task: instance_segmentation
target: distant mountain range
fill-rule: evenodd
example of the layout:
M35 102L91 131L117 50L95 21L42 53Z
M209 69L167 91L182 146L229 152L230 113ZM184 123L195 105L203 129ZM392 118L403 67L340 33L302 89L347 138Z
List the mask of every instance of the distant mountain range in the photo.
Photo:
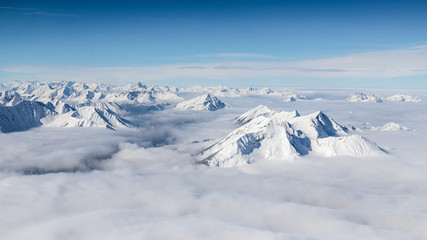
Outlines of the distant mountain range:
M253 88L240 89L224 87L201 87L179 88L164 86L150 86L140 83L134 84L118 85L91 84L75 82L21 82L18 81L0 84L0 131L5 132L22 131L34 127L42 126L49 127L99 127L113 129L137 126L125 117L149 109L163 109L165 105L183 111L187 110L200 111L213 111L229 107L230 106L218 99L215 95L226 97L234 97L252 95L269 95L282 97L284 101L293 101L306 98L290 91L274 91L268 88L259 89ZM186 100L177 94L193 93L204 94L191 100Z
M179 111L215 111L231 107L217 97L264 96L270 96L284 102L318 100L320 99L310 99L294 91L286 90L276 91L269 88L232 88L220 86L214 87L202 87L198 86L187 88L180 88L165 86L151 86L140 83L134 84L112 85L72 82L21 82L18 81L0 84L0 132L6 132L21 131L40 126L49 127L99 127L113 129L135 127L139 127L127 118L130 116L152 110L173 109ZM418 102L419 99L405 95L399 95L383 98L373 96L369 97L362 93L357 93L349 98L348 101L376 102L389 101ZM272 115L271 110L265 107L259 107L243 115L238 120L242 125L260 116L266 117ZM185 100L182 96L186 96L195 93L201 94L194 98ZM296 116L297 112L290 113ZM295 122L294 126L300 124Z
M405 95L399 94L387 97L380 97L375 95L369 96L363 93L356 93L347 98L347 101L352 102L374 102L379 103L387 101L392 102L422 102L419 98L407 95Z

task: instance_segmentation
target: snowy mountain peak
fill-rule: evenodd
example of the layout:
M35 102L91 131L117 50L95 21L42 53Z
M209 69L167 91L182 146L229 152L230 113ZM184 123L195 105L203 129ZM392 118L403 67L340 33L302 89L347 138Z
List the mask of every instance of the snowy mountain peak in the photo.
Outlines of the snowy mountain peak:
M366 94L359 92L360 93L356 93L347 98L348 101L353 102L375 102L379 103L382 102L382 99L374 95L372 96L367 96Z
M374 127L370 124L368 123L364 123L364 129L374 131L413 131L409 128L394 122L390 122L380 127Z
M99 127L112 129L128 127L132 127L135 125L133 123L127 120L120 117L116 112L112 111L112 106L109 104L103 104L99 103L97 104L90 104L83 106L81 106L73 111L69 111L66 113L61 115L56 118L51 122L45 125L47 127Z
M348 101L353 102L375 102L380 103L385 101L392 102L412 102L412 103L416 102L417 103L422 101L419 98L408 95L399 94L387 97L379 97L375 95L371 96L367 96L366 94L362 93L356 93L347 98Z
M17 104L23 100L20 94L16 92L12 91L1 91L0 94L0 105L9 106L13 106Z
M263 116L268 117L277 118L282 121L289 121L294 118L300 116L300 114L295 110L290 112L282 111L274 111L263 105L260 105L246 112L240 116L235 120L238 123L242 125L247 123L258 117Z
M250 163L259 160L294 160L301 156L311 153L325 157L342 156L352 156L359 157L383 154L383 150L374 143L362 137L355 135L347 135L342 126L337 123L331 118L320 111L307 115L301 117L297 111L290 112L272 111L264 106L258 106L239 117L236 121L245 124L233 131L224 138L201 153L202 161L209 166L230 167Z
M396 123L394 122L390 122L381 127L377 128L377 130L388 131L411 131L411 129L404 126Z
M267 107L263 105L260 105L246 112L237 118L236 121L237 123L242 124L242 125L247 123L257 117L262 116L268 116L275 112L271 110Z
M217 98L211 94L208 93L180 103L176 105L176 109L181 110L194 110L198 111L202 110L215 111L226 107L229 106L225 104Z
M408 95L396 94L398 95L389 96L391 97L386 97L385 100L395 102L421 102L421 99Z
M330 136L334 136L338 134L347 134L344 128L330 117L320 111L318 111L311 114L303 116L300 116L290 120L294 127L299 130L303 132L308 136L313 139L329 137Z
M8 132L21 131L25 130L42 125L42 120L46 117L53 116L57 114L51 107L40 102L32 101L26 101L24 100L15 105L11 106L0 106L0 132Z

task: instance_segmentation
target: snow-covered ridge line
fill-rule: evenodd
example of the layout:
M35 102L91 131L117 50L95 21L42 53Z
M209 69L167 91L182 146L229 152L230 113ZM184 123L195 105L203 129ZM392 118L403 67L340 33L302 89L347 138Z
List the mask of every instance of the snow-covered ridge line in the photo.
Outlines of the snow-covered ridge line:
M175 108L182 111L189 110L199 111L203 110L210 111L214 111L225 108L229 106L221 101L216 97L211 94L206 94L199 96L189 100L179 103Z
M3 89L0 93L0 106L4 106L0 114L0 127L2 132L8 132L24 130L33 127L41 126L50 127L99 127L112 129L134 127L134 123L122 117L126 111L120 105L154 105L173 103L184 100L174 93L174 88L154 86L150 87L143 84L114 86L99 84L91 84L71 82L12 82L14 83L3 84ZM35 114L41 111L39 105L48 106L51 111L44 114ZM32 114L23 115L20 111L22 111L22 105L26 106L25 111L30 113L33 112L33 118L28 117Z
M43 119L36 119L42 123L32 123L31 126L62 127L100 127L113 129L131 127L136 125L123 117L130 115L122 106L136 106L128 109L135 109L139 106L175 106L179 110L204 110L215 111L229 106L218 99L215 95L233 97L252 95L261 95L278 96L285 101L294 101L306 98L291 91L275 91L269 88L258 89L254 88L238 89L220 86L216 87L204 87L180 88L165 86L151 86L140 83L134 84L124 84L118 85L60 81L56 82L24 82L16 81L1 84L0 99L0 106L13 107L24 101L42 103L49 107L56 114L46 114ZM178 95L188 92L201 92L206 94L186 101ZM21 121L26 121L18 112L7 111L0 115L4 119L13 117ZM3 127L4 131L15 131L8 124L6 119ZM15 130L23 129L17 126Z
M365 130L376 131L414 131L414 130L394 122L390 122L380 127L374 127L370 124L368 123L364 123L364 126L363 126Z
M259 89L250 87L251 88L232 88L224 86L212 86L208 87L196 86L187 88L183 88L177 89L181 92L188 92L209 93L219 97L229 97L252 96L263 96L261 95L270 96L274 96L282 98L284 102L290 102L300 100L307 100L307 97L300 94L296 91L290 90L284 90L278 91L267 87Z
M42 120L47 117L56 115L56 113L52 107L40 102L32 101L26 101L24 100L12 106L0 106L0 132L9 133L7 132L22 131L35 127L43 125Z
M276 161L293 161L304 155L311 154L325 157L344 156L360 157L373 156L384 154L386 152L375 143L359 135L351 135L347 133L347 129L336 122L330 117L320 111L310 114L302 116L295 110L290 112L280 111L273 111L266 107L261 105L243 114L235 120L243 126L236 129L224 138L202 152L201 155L202 162L210 166L229 167L237 166L254 162L267 160Z
M134 101L141 103L160 102L179 102L184 100L176 95L182 93L207 93L212 94L218 97L235 97L256 95L275 96L281 98L286 102L290 101L305 100L308 98L293 90L274 90L270 88L232 88L224 86L217 86L205 87L197 86L186 88L180 88L167 86L147 85L141 83L133 84L120 84L122 85L70 82L61 81L59 82L17 82L3 83L1 87L3 93L8 90L16 92L28 100L30 96L32 101L36 98L43 98L40 101L53 98L58 99L66 99L71 98L78 101L89 99L106 102L111 101L118 102L127 101L125 102Z
M399 94L387 97L380 97L375 95L369 96L363 93L359 92L352 95L347 98L347 101L352 102L373 102L380 103L385 101L394 102L421 102L421 99L408 95Z

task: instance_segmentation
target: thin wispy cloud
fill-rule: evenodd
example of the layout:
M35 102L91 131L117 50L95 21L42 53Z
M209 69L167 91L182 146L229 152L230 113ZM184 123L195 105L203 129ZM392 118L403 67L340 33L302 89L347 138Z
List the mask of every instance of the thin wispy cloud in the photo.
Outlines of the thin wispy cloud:
M418 49L427 48L427 45L423 45L414 47L416 49Z
M75 17L79 16L75 14L64 13L60 11L56 10L51 10L53 11L36 8L30 8L14 7L4 6L0 6L0 9L9 10L14 10L23 15L37 15L41 16L60 17Z
M63 13L55 12L38 11L35 11L31 12L26 12L21 14L28 15L37 15L44 16L61 17L76 17L79 15Z
M14 66L3 67L2 71L13 74L15 79L30 80L62 80L105 82L128 81L164 81L185 79L189 80L202 79L214 80L243 79L277 79L307 77L315 79L326 78L389 78L423 76L427 76L427 48L412 48L410 49L359 53L341 57L289 62L271 61L229 61L201 63L182 63L151 66L131 67L124 66L106 67L62 66L34 65Z
M216 54L205 54L195 55L198 57L208 58L209 57L217 57L234 58L259 58L272 59L277 58L277 57L270 55L261 54L247 53L218 53Z
M23 10L27 11L40 10L37 8L28 8L12 7L4 6L0 6L0 9L15 10Z

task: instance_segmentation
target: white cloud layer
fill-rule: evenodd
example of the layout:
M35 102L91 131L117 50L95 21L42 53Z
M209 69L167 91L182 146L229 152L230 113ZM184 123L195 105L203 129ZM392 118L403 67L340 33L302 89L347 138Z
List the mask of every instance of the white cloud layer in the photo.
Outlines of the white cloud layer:
M427 48L421 46L409 49L388 51L370 52L354 54L342 57L289 62L267 61L260 62L248 61L197 63L184 63L149 66L133 67L122 66L112 67L59 66L37 65L13 66L3 67L1 70L11 75L10 78L22 80L62 80L103 82L132 81L158 81L186 79L190 80L199 79L223 80L232 79L273 79L303 77L308 78L389 78L423 76L427 75Z
M273 98L243 97L226 99L234 107L222 113L198 113L186 114L167 110L140 117L148 126L139 130L113 131L102 129L63 129L41 128L8 134L0 134L0 235L4 239L128 239L349 239L419 240L427 238L427 198L426 151L423 142L427 134L425 103L407 104L394 103L380 104L349 103L344 101L283 103ZM369 138L388 148L390 156L364 159L306 157L294 162L260 162L239 168L210 168L195 163L194 153L218 139L235 127L233 120L238 114L261 103L267 104L274 109L297 109L304 114L315 109L326 111L343 124L349 123L359 126L366 120L376 125L381 122L397 121L414 128L417 132L370 132ZM45 169L45 172L32 172L25 169ZM153 141L165 143L159 147ZM323 91L326 96L337 96ZM205 143L205 139L215 139ZM155 139L158 135L164 140Z

